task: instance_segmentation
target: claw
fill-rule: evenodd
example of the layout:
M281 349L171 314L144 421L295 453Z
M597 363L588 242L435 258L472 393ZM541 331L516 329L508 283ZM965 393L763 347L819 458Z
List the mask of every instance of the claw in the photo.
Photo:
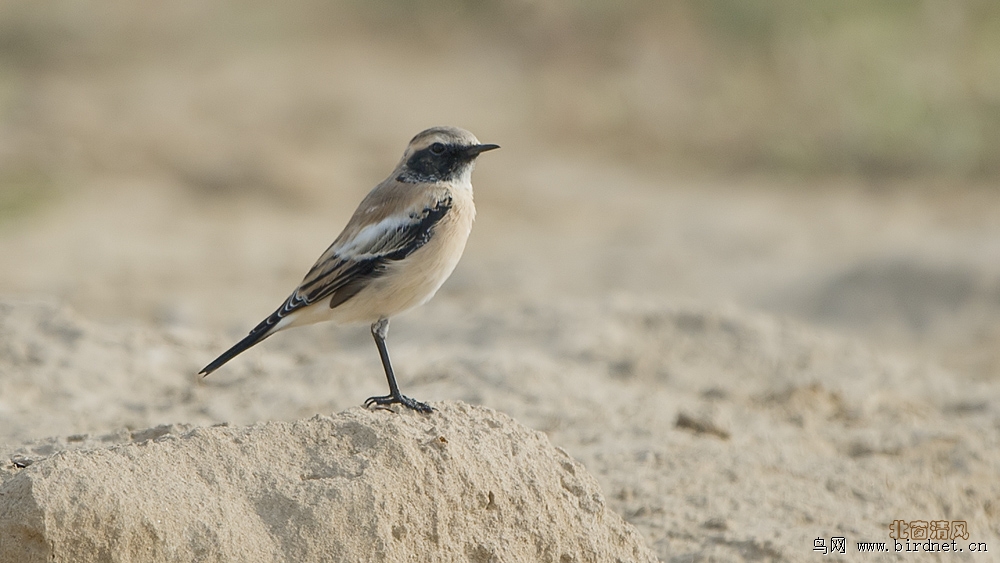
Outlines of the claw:
M430 413L434 411L433 407L427 404L402 395L397 396L390 395L380 396L369 397L364 404L367 409L374 405L382 407L386 407L392 404L400 404L408 408L424 413Z

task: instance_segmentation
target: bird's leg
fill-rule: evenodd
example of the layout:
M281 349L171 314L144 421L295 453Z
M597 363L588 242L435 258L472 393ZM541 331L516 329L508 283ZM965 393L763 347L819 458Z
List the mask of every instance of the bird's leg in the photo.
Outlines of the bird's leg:
M402 395L399 390L391 365L385 341L389 322L388 318L382 318L371 325L371 331L380 355L389 386L390 395L370 397L365 402L366 407L373 405L385 406L396 403L418 411L428 413L432 412L433 408L426 404Z

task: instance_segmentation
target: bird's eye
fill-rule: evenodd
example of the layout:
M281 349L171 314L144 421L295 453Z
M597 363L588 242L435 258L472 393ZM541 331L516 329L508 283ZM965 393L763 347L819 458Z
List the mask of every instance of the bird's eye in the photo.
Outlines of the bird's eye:
M436 142L431 145L430 149L432 153L436 155L442 155L445 151L445 147L441 142Z

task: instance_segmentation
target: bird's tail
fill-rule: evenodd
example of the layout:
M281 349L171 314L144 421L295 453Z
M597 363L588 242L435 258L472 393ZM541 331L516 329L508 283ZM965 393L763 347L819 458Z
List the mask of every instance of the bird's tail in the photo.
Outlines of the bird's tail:
M282 318L279 314L281 308L262 322L256 327L245 337L201 370L199 374L206 376L210 374L236 356L260 342L275 332L275 327Z

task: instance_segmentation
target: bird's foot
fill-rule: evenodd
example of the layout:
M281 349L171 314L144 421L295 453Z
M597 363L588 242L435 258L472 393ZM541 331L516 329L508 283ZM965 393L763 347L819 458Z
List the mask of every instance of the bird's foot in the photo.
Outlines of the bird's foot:
M433 407L427 404L402 395L395 396L393 395L388 395L384 396L376 396L368 398L364 404L367 409L374 405L381 407L386 407L392 404L400 404L408 408L424 413L430 413L434 411Z

